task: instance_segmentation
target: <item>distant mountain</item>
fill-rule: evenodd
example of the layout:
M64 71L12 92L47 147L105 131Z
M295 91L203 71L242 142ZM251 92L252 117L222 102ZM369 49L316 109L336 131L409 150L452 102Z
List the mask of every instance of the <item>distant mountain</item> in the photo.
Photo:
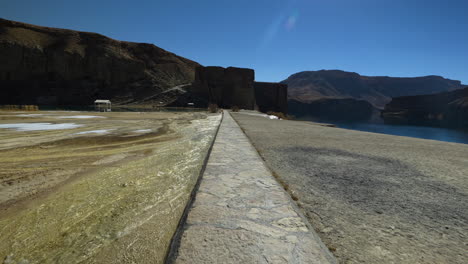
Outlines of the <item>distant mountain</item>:
M409 96L393 98L391 102L385 106L385 108L382 114L385 120L392 122L396 122L400 123L404 122L413 124L418 123L433 125L464 127L468 127L468 85L466 88L454 91L435 94L431 95Z
M44 27L0 19L0 104L44 104L55 105L60 104L89 105L96 99L110 99L116 103L128 104L135 103L148 103L167 104L176 99L180 90L173 87L193 82L195 75L195 69L201 65L195 62L172 53L151 44L127 42L115 40L99 34L62 29Z
M322 98L331 98L335 99L344 98L352 98L367 101L377 108L383 109L385 105L390 102L393 97L429 94L456 90L464 86L458 81L452 80L437 76L431 76L408 78L386 77L374 77L362 76L356 73L337 70L322 70L318 71L306 71L297 73L292 75L282 82L288 85L288 98L292 99L305 103L309 103Z

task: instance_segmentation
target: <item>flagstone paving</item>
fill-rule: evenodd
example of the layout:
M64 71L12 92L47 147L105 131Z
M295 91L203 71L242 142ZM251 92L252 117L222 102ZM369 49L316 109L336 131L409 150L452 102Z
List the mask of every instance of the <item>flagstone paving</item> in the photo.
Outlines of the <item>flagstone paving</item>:
M335 259L321 241L305 219L299 212L293 201L271 174L254 148L229 113L225 111L224 117L193 204L190 210L179 242L171 262L176 263L336 263Z

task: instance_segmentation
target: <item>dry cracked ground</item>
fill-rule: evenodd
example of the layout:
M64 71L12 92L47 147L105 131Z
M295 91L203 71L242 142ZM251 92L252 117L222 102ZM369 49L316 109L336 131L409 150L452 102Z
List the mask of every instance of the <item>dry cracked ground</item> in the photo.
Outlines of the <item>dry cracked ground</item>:
M233 115L271 169L275 171L279 179L292 195L324 242L333 252L341 263L468 263L468 145L370 133L323 126L309 122L273 120L244 113L234 113Z
M163 263L171 239L194 186L198 178L221 118L219 114L160 112L133 113L47 112L10 112L2 111L0 118L0 263Z

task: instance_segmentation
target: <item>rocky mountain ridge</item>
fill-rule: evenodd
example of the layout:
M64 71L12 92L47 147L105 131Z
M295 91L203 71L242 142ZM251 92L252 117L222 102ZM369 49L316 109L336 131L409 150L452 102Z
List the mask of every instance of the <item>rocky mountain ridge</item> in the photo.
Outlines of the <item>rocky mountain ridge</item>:
M171 53L152 44L130 42L115 40L99 34L72 30L43 27L8 20L0 19L0 104L39 104L62 105L91 104L95 99L100 98L110 99L114 102L127 104L138 103L158 103L165 104L176 99L177 94L167 93L168 89L182 84L191 83L194 79L196 67L200 66L198 63Z
M66 105L81 106L91 105L97 99L109 99L115 105L187 106L196 107L207 107L210 102L225 108L237 107L247 109L259 109L263 111L278 111L287 113L287 85L275 83L256 83L254 69L236 68L206 67L160 48L152 44L130 42L115 40L99 34L86 32L37 26L8 20L0 19L0 104L17 105Z
M297 73L292 75L282 82L288 85L288 98L292 99L305 103L309 103L322 98L351 98L367 101L377 108L383 109L385 105L390 102L393 97L440 93L441 92L452 91L463 87L460 81L451 80L438 76L411 77L363 76L353 72L348 72L337 70L322 70L318 71L306 71Z

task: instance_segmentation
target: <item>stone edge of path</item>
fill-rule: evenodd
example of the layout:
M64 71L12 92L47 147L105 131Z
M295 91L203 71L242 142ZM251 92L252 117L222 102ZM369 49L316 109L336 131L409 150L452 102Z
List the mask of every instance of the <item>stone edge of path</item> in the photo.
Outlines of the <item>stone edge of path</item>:
M260 154L258 150L244 130L235 117L236 114L244 114L242 113L236 113L233 115L230 113L226 113L230 115L237 125L238 125L242 132L247 138L266 168L267 168L271 175L280 186L282 191L286 194L291 204L295 211L298 215L303 221L309 229L309 231L314 239L318 244L321 248L323 252L331 263L338 263L336 258L322 241L320 237L315 230L312 225L309 221L305 216L302 211L297 204L292 198L290 193L286 191L278 180L274 175L276 174L266 163L264 159ZM278 120L273 120L276 121Z
M239 132L244 135L245 138L252 149L252 153L258 157L258 161L263 162L263 167L272 178L271 180L277 184L277 190L281 190L283 193L283 197L287 199L286 201L297 216L301 219L303 224L308 228L308 238L315 243L317 252L322 256L324 263L338 263L335 257L323 243L311 225L305 217L300 209L287 191L283 188L274 175L272 171L266 164L261 156L258 152L255 147L239 125L233 116L229 111L224 110L222 118L212 145L211 145L209 154L207 158L207 162L209 161L212 151L212 149L219 135L220 129L224 120L227 116L223 115L228 115L239 129ZM186 223L197 195L200 191L201 183L203 180L207 163L206 163L203 169L203 172L193 191L193 195L184 212L184 214L179 223L179 227L171 242L170 250L164 263L175 263L177 258L179 257L178 253L182 242L182 236L184 236ZM322 263L315 260L310 259L311 263ZM297 263L310 263L303 260Z
M224 111L221 111L221 118L217 128L216 129L213 139L209 147L207 154L205 158L196 183L190 194L190 197L187 203L183 213L179 221L178 225L174 234L171 240L166 256L163 263L172 263L175 258L183 232L184 232L184 228L188 215L193 204L194 203L197 192L198 191L210 156L215 142L219 132L225 113Z

